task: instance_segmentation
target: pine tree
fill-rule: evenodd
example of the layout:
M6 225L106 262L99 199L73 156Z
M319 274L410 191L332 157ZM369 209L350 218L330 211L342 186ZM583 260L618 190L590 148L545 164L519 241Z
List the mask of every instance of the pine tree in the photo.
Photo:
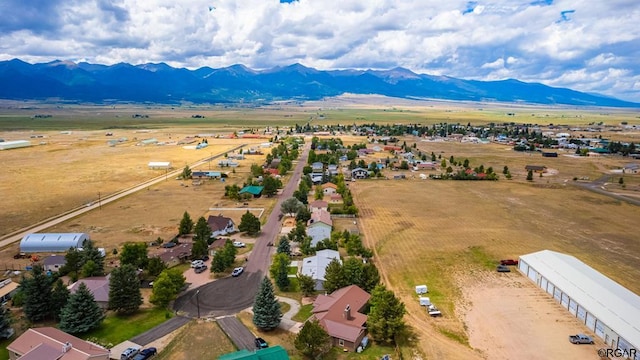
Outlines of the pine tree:
M139 285L139 281L135 267L130 264L126 264L118 268L115 268L111 273L110 281L109 300L109 309L113 310L119 313L126 314L130 314L136 312L142 304L142 298Z
M164 262L158 257L154 257L150 259L147 265L147 270L150 276L156 277L157 276L164 270L166 269L166 266Z
M325 272L325 278L324 287L326 291L330 293L347 285L345 281L341 263L337 259L333 259L327 266Z
M533 171L531 170L529 170L527 175L526 180L531 181L533 181Z
M331 349L330 337L323 327L319 324L318 320L314 319L306 322L294 340L294 347L308 357L314 359L325 353Z
M197 222L194 229L195 237L194 236L194 241L202 241L206 243L209 239L211 236L212 232L210 227L208 223L204 217L200 217Z
M0 305L0 334L8 334L11 328L11 315L7 309L3 306Z
M189 214L185 211L179 225L179 235L183 235L190 234L193 229L194 224Z
M85 284L81 283L77 291L70 296L68 302L62 310L60 316L59 328L63 331L72 334L80 334L85 333L98 327L104 318L104 314L96 302L93 296Z
M51 304L53 315L56 320L60 320L60 313L68 301L70 294L69 290L64 284L60 278L54 283L51 295Z
M256 327L261 330L268 331L275 329L280 323L282 315L280 305L275 296L273 286L270 280L265 276L257 293L253 308L253 322Z
M99 276L104 274L104 258L102 254L99 249L95 247L93 242L91 240L87 240L83 245L83 248L81 252L83 259L82 271L85 277L94 276ZM92 261L95 264L91 266L90 270L85 268L86 262Z
M42 266L35 264L32 269L30 278L23 278L20 286L22 287L25 295L25 297L23 309L26 317L32 322L38 322L44 320L50 316L51 312L51 306L50 299L52 288L51 280L44 272Z
M396 336L400 334L405 328L403 317L406 312L404 304L394 295L392 291L387 290L383 285L378 285L373 291L369 302L371 307L367 321L369 332L376 341L389 344L395 344Z
M283 253L290 256L291 254L291 248L290 243L287 237L285 236L281 236L277 248L277 253Z

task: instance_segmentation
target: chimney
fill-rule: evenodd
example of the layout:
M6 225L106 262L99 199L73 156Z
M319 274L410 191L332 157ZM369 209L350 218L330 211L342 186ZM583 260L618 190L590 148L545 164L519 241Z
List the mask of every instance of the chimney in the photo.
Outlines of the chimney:
M67 343L63 344L62 351L64 353L68 352L72 347L72 344L69 342L65 342Z
M350 306L348 303L345 308L343 316L346 320L350 320L351 319Z

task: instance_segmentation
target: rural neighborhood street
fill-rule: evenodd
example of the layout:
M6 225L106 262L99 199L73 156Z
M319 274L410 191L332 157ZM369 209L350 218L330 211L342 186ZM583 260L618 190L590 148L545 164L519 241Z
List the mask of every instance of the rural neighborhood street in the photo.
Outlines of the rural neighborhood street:
M271 248L267 243L276 243L276 239L280 229L280 221L279 217L281 203L292 196L298 185L298 180L301 176L303 168L306 164L311 144L305 144L301 155L289 181L281 193L273 210L269 215L253 248L243 274L238 277L228 277L217 280L186 292L175 301L174 306L175 311L190 317L215 317L231 315L252 306L259 284L267 273L270 261Z
M82 214L99 208L104 205L130 195L166 180L180 174L183 169L178 169L141 183L130 188L122 190L116 193L106 195L97 201L75 209L66 212L44 220L31 226L27 227L6 235L0 238L0 249L20 240L30 233L36 233L78 216ZM242 148L248 144L242 144L216 155L205 158L189 165L192 168L196 167L223 156L225 153L235 151Z

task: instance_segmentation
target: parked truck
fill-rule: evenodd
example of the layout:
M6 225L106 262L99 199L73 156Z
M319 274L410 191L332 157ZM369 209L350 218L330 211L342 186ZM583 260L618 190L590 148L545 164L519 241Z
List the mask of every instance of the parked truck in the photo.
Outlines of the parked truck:
M591 337L584 334L578 334L574 335L570 335L569 338L570 342L574 344L594 344L594 342L592 338Z

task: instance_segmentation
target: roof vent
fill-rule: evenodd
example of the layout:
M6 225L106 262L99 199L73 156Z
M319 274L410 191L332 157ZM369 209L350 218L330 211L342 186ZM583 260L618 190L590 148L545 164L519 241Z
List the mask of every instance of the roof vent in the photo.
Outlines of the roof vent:
M67 343L63 344L62 351L64 353L68 352L72 347L72 344L69 342L65 342Z

